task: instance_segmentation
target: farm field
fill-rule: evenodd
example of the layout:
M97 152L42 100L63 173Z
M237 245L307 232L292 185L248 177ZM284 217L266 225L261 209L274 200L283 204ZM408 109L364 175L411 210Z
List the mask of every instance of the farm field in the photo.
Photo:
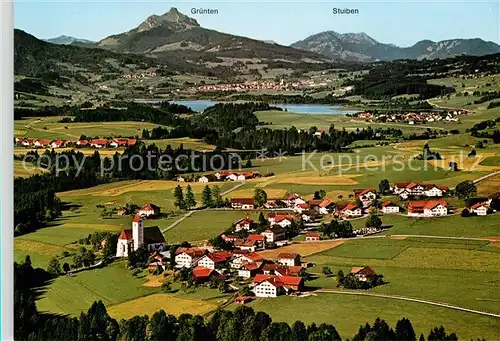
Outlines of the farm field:
M45 172L45 170L40 168L34 167L33 165L26 163L26 166L22 161L16 160L14 160L14 177L28 177L32 175L39 174L41 174Z
M32 138L55 139L67 139L65 140L77 139L82 135L93 137L107 137L105 136L117 137L121 136L128 137L137 135L141 137L143 129L151 129L158 126L158 124L143 122L96 122L74 123L57 123L64 117L60 116L50 117L29 118L14 121L14 133L16 137L22 136Z
M481 196L489 196L495 193L500 190L500 174L493 176L486 179L478 183L477 186L478 195Z
M94 301L102 300L107 307L143 296L157 293L159 289L154 288L150 288L143 286L145 279L133 277L130 272L125 266L127 262L120 262L109 265L104 268L85 271L73 275L58 277L46 290L37 302L37 306L40 311L78 316L83 311L87 311L90 306Z
M337 128L344 128L347 130L352 130L366 128L369 126L374 129L379 128L386 128L390 127L400 129L405 133L420 133L426 130L427 126L412 126L407 124L389 123L378 123L368 122L364 120L337 114L305 114L281 111L267 111L255 112L260 121L268 123L262 127L276 129L289 128L293 126L299 129L308 129L314 125L319 129L324 129L326 132L332 123Z
M254 211L226 210L212 210L206 211L195 212L179 224L165 233L165 238L170 242L178 243L183 241L202 242L215 237L222 232L231 227L234 222L247 216L253 220L257 220L258 213Z
M217 305L213 302L204 300L183 298L172 294L153 294L148 296L142 297L115 305L109 306L107 310L110 316L118 320L123 319L129 319L135 316L140 312L141 315L147 315L151 317L156 311L163 309L169 314L177 316L184 314L201 315L217 308Z
M484 159L484 160L480 162L480 165L487 166L496 166L500 165L500 156L490 156Z
M279 254L285 252L294 252L298 253L302 256L309 256L327 250L337 247L341 245L346 241L342 240L325 240L318 242L305 242L297 243L275 249L269 249L257 252L261 255L267 259L271 259L276 260Z
M150 140L144 140L145 143L149 145L155 144L157 146L162 149L165 149L169 145L174 149L178 148L182 145L184 149L201 150L214 150L215 146L206 143L202 140L190 138L175 138L177 139L172 139Z
M453 331L457 333L460 340L476 339L483 336L488 340L496 340L498 335L498 319L491 317L486 317L418 303L399 301L373 297L362 297L325 293L316 296L304 297L295 297L283 296L273 299L258 299L248 305L259 311L266 311L274 321L284 321L291 324L297 320L302 320L305 324L326 322L334 325L343 339L350 338L359 330L360 325L367 323L373 324L376 317L380 317L384 319L392 326L404 316L410 319L417 335L421 333L428 334L430 329L437 325L444 325L447 331ZM229 308L235 308L234 304Z
M382 219L383 225L392 225L392 227L381 233L389 235L393 234L416 235L429 235L451 237L484 237L500 235L499 215L497 214L464 218L457 214L444 217L426 218L413 218L405 216L393 215L384 215Z
M335 248L305 258L305 260L316 264L312 271L318 274L319 278L307 283L311 287L336 288L337 280L333 277L326 278L322 273L323 266L329 266L335 274L339 268L347 274L352 266L371 266L378 274L383 274L386 284L370 289L369 292L392 294L448 303L472 309L500 313L498 306L500 279L500 249L491 245L486 241L473 241L417 238L398 239L386 238L368 238L351 240Z

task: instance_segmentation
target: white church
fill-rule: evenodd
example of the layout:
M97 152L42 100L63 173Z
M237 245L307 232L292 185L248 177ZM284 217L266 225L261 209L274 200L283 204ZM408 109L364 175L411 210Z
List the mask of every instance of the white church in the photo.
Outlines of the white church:
M165 239L158 226L144 228L142 219L140 215L136 215L133 219L132 224L132 229L127 229L122 231L118 239L116 257L128 257L128 253L129 249L134 251L143 245L149 252L158 251L164 251L166 248L166 244Z

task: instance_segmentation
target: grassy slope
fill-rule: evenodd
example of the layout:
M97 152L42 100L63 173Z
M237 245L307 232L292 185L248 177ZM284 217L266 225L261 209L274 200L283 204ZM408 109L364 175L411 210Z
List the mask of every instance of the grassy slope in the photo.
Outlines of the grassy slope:
M158 292L158 289L148 288L143 286L145 279L137 278L133 277L125 266L125 262L113 264L105 268L87 271L82 272L71 276L63 276L56 279L49 287L42 297L37 303L38 308L42 311L47 311L55 313L59 313L77 315L82 311L86 311L95 300L102 300L108 307L123 302L142 296Z

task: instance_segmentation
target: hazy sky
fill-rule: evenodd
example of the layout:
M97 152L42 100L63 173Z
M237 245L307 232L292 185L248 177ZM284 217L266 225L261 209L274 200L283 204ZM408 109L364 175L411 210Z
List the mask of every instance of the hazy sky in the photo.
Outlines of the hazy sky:
M99 40L109 35L123 32L135 27L152 14L163 14L174 6L181 12L195 18L203 27L256 39L273 40L278 43L287 45L315 33L327 30L333 30L341 33L354 32L364 32L380 42L391 43L401 46L409 46L422 39L439 40L457 38L481 38L499 43L500 29L499 17L500 13L499 1L390 1L380 1L366 0L362 2L332 1L316 2L282 1L278 2L262 1L227 1L223 2L201 1L166 2L162 1L150 2L124 1L16 1L14 7L14 23L16 28L22 29L40 38L56 37L63 34L91 40ZM218 9L218 15L192 15L191 11L192 7ZM332 15L332 8L350 8L360 10L358 15Z

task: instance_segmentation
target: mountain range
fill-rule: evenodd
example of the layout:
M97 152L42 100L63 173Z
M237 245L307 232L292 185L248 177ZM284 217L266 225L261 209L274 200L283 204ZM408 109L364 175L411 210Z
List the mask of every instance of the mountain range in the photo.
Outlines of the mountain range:
M500 46L492 42L488 42L481 39L454 39L435 42L428 40L422 40L410 47L399 47L393 44L380 43L365 33L347 33L343 34L332 31L325 31L308 37L289 46L280 45L271 40L259 40L238 36L201 27L196 20L179 12L175 7L162 15L151 15L138 26L126 32L115 34L96 42L65 36L46 40L56 44L67 44L104 49L115 52L139 54L162 59L179 58L185 60L221 61L218 57L243 58L258 58L276 61L318 63L337 61L368 62L377 61L389 61L399 59L429 59L450 57L463 54L474 55L486 55L500 52Z
M131 53L151 55L158 55L167 54L172 52L189 54L189 57L210 53L218 57L287 59L295 61L299 60L326 61L328 58L312 52L297 49L264 41L228 34L201 27L197 21L179 12L176 8L172 8L162 15L151 15L138 26L126 32L109 36L91 45L101 48L123 53Z
M93 43L92 41L84 39L72 37L72 36L61 35L61 36L53 38L45 39L45 41L50 43L62 45L69 45L74 43L78 43L89 44Z
M478 38L472 39L453 39L436 42L429 40L422 40L410 47L399 47L393 44L389 44L381 43L364 33L347 33L343 34L332 31L325 31L308 37L291 45L291 47L317 53L335 59L350 61L366 62L382 60L383 61L389 61L399 59L426 59L445 58L463 54L480 56L488 54L499 53L500 49L499 45L489 41L488 42Z

